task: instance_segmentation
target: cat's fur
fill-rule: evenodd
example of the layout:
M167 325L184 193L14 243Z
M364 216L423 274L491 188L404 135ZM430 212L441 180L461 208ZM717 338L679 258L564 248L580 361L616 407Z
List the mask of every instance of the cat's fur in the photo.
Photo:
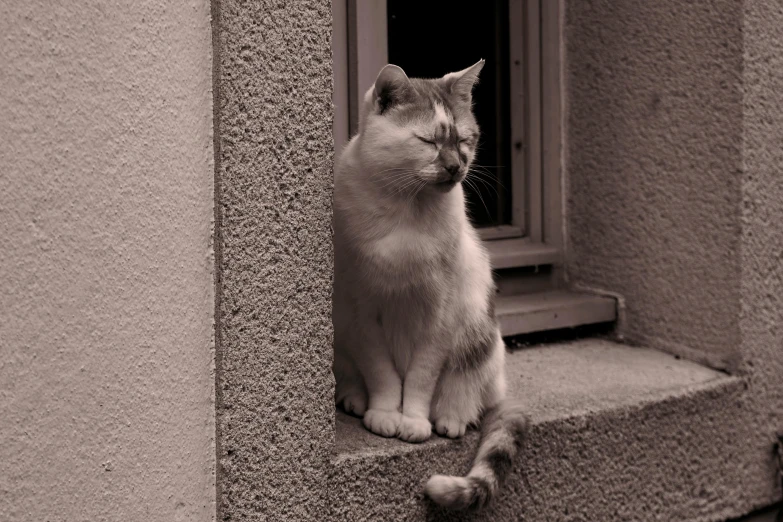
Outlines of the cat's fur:
M460 509L483 506L491 498L509 470L526 426L526 417L519 409L503 402L505 391L504 363L505 349L494 313L494 289L488 256L467 216L461 181L465 178L475 155L479 131L472 109L471 93L484 60L467 69L433 80L409 79L399 67L386 65L363 99L358 134L349 142L336 163L334 219L335 249L334 303L336 402L350 412L363 417L363 423L373 433L417 443L431 437L432 423L440 436L460 437L484 415L482 438L473 467L466 477L432 476L426 487L427 494L440 505Z

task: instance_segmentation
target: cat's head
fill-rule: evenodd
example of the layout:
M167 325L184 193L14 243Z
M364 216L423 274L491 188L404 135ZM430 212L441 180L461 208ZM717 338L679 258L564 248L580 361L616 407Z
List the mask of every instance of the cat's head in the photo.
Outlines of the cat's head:
M394 65L386 65L380 72L374 84L365 94L359 128L362 163L377 182L404 195L414 190L432 189L443 192L449 191L466 177L475 154L479 136L479 129L472 111L472 90L485 61L481 60L469 68L434 79L409 78L401 68Z

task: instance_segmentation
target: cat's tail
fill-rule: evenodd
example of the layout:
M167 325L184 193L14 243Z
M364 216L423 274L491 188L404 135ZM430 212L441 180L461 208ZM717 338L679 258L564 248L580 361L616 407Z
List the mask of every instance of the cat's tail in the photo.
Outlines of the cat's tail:
M455 510L480 509L489 503L501 487L512 468L515 457L528 430L529 420L521 405L504 401L486 413L482 423L482 434L473 466L467 476L463 477L439 475L432 476L426 484L425 493L437 504L443 507Z

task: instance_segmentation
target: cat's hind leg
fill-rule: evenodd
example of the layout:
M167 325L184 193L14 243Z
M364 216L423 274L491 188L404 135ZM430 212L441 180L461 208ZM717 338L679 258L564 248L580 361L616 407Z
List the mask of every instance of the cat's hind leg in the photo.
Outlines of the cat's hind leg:
M457 438L464 435L468 425L477 422L481 413L482 383L480 377L475 370L446 370L441 377L432 407L431 415L436 431L439 435L451 438Z
M378 309L371 306L356 306L351 314L342 314L351 319L350 327L342 322L339 329L335 326L335 355L334 370L336 381L336 404L342 404L345 410L363 418L363 425L373 433L386 437L393 437L397 435L401 419L402 382L389 353L385 346L385 341L376 319Z
M335 397L335 401L337 405L342 407L346 412L357 416L362 417L367 409L368 394L362 377L351 361L339 353L335 353L334 370L336 384Z
M493 343L487 350L483 357L476 357L471 360L460 359L452 362L444 371L438 384L432 406L431 415L436 431L439 435L454 438L463 436L468 426L477 424L483 412L497 405L505 393L505 383L503 367L505 354L505 346L498 332Z

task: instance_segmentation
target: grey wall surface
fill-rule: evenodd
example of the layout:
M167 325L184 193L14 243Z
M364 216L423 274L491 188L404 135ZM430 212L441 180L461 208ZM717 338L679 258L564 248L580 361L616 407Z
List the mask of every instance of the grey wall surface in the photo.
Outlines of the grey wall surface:
M219 267L222 291L219 308L218 398L220 517L224 519L287 520L323 520L328 509L328 479L334 436L331 303L332 269L331 215L333 146L332 131L331 4L326 0L288 2L220 0L217 41L219 106Z
M213 193L210 15L208 2L188 0L177 5L150 0L120 3L31 1L1 3L0 13L0 295L0 521L210 521L214 516L213 262L211 248Z
M620 294L625 298L628 340L661 347L720 368L735 368L739 359L740 221L743 124L742 89L742 2L728 1L689 3L676 1L600 0L582 2L566 1L566 46L565 50L567 179L568 273L571 282Z
M783 5L778 1L652 2L628 1L566 1L567 163L568 276L573 283L621 294L626 304L623 334L632 341L680 354L743 377L748 385L739 410L715 426L733 468L714 482L732 502L714 515L736 516L781 498L771 450L776 431L783 433L783 145Z
M740 278L740 299L741 365L738 372L747 378L753 401L749 404L747 428L760 442L759 453L768 448L766 443L775 431L783 436L783 3L774 0L754 1L747 0L744 11L744 62L742 206L739 216L741 225ZM780 482L774 466L770 463L765 470L772 481ZM782 492L776 487L778 500Z
M624 494L644 450L650 467L661 473L656 496L645 490L619 503L625 507L642 498L645 506L659 507L645 516L676 512L682 520L719 520L742 514L780 498L771 452L775 430L783 428L782 250L783 219L781 178L783 15L775 0L742 3L723 1L697 3L594 0L567 1L565 14L566 150L568 247L567 270L572 283L624 295L626 302L624 333L629 340L682 355L744 377L730 392L659 405L643 421L654 427L629 444L638 418L597 425L590 455L579 472L546 464L550 445L570 446L569 436L541 438L541 472L552 484L546 506L579 504L586 513L603 514ZM218 226L219 310L218 348L219 518L226 520L343 520L339 513L368 512L380 519L392 513L411 513L417 498L396 494L399 476L418 481L425 473L394 458L365 473L348 472L331 462L334 434L331 363L331 123L330 4L323 0L242 2L218 1L217 82L219 103ZM573 501L558 495L563 481L599 475L618 489L592 492ZM624 465L603 458L608 448L621 448Z

